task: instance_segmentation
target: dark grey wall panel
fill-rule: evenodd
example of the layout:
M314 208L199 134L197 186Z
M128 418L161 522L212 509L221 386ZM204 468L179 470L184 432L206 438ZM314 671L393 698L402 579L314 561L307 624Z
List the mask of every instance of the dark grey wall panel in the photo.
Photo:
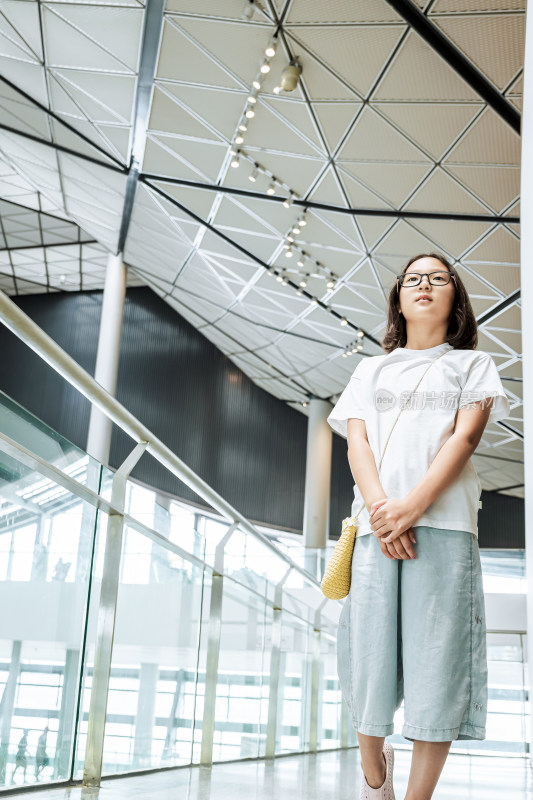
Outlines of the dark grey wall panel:
M268 525L301 531L303 518L307 418L257 386L206 338L146 287L127 290L117 392L117 398L216 490L247 517ZM90 404L0 324L0 382L4 392L81 447L85 448ZM101 306L101 291L20 297L17 301L21 308L88 371L93 375ZM487 547L524 547L523 501L496 496L488 501L484 493L480 519L480 545ZM349 514L354 493L345 440L334 434L331 496L330 535L338 536L342 519ZM201 501L188 487L181 484L149 456L144 456L133 474L140 480L194 502ZM118 429L113 430L110 464L117 467L131 449L131 441Z

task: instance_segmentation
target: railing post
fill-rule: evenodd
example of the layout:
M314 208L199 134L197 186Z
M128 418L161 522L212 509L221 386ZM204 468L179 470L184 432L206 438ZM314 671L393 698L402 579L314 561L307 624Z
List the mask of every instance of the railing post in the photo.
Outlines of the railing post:
M218 669L221 631L221 620L223 596L224 566L224 550L228 541L238 527L238 523L233 523L216 547L211 587L207 653L206 658L206 668L200 762L202 766L211 766L215 725L216 693L218 681Z
M85 787L100 787L104 741L107 704L112 657L123 537L125 497L127 478L147 447L147 442L140 442L116 472L113 479L111 501L112 505L121 511L109 514L100 595L95 655L89 714L83 781Z
M313 637L312 667L311 682L310 715L309 748L310 752L317 752L318 730L319 703L320 681L321 651L321 611L323 607L327 602L327 598L324 598L316 610L314 618Z
M278 699L280 672L281 635L282 631L282 599L283 587L293 568L289 567L283 578L278 583L275 588L272 630L272 643L270 669L270 678L267 727L265 758L274 758L275 754L278 708Z

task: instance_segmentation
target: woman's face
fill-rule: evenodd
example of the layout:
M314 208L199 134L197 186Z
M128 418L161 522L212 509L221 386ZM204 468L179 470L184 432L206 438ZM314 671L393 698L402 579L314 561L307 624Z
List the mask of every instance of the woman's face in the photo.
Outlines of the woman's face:
M449 276L449 272L445 265L433 257L424 257L412 263L405 272L404 282L399 291L400 308L406 321L429 322L434 323L447 321L451 314L455 293L455 284L452 278L445 284ZM411 285L408 276L412 273L433 273L432 278L436 283L431 283L425 274L418 285ZM425 295L429 296L429 300L418 299Z

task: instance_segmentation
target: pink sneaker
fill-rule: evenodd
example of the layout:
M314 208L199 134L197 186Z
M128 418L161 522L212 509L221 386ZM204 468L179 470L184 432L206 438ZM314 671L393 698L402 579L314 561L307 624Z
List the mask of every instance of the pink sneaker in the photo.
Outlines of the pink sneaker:
M392 746L389 742L385 741L383 747L383 753L386 765L386 774L384 782L380 788L372 788L367 782L363 771L363 777L361 787L360 800L395 800L393 784L394 751Z

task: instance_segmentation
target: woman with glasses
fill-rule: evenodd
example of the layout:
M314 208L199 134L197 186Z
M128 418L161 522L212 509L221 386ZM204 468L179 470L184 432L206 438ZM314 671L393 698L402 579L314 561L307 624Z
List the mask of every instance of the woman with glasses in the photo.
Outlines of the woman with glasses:
M481 485L471 459L488 423L508 417L511 408L492 356L477 349L478 335L474 313L462 280L444 256L432 252L411 257L389 292L387 328L382 343L385 355L362 357L327 421L333 429L348 438L348 460L355 482L352 515L360 510L353 556L351 589L339 619L337 659L341 689L358 736L362 766L361 799L394 800L393 778L394 750L385 737L394 733L393 717L404 701L403 737L413 742L412 764L405 800L430 800L454 739L486 739L487 691L486 625L477 522ZM391 437L379 472L377 466L390 433Z

